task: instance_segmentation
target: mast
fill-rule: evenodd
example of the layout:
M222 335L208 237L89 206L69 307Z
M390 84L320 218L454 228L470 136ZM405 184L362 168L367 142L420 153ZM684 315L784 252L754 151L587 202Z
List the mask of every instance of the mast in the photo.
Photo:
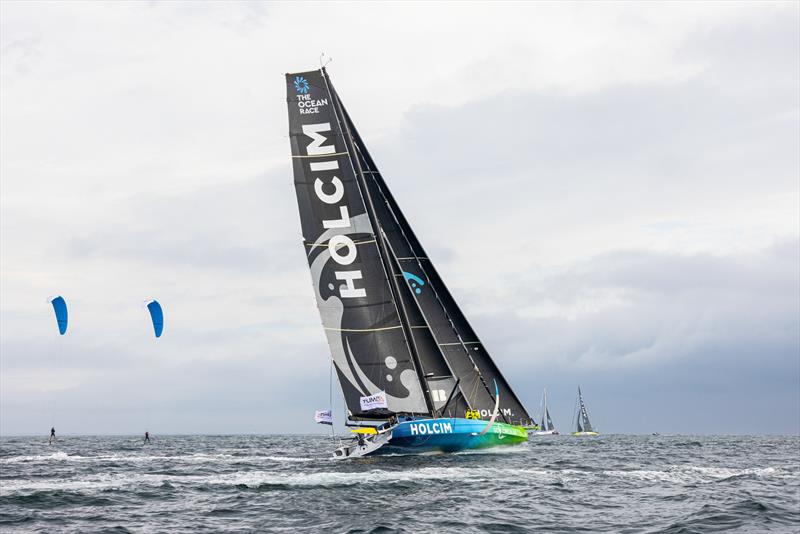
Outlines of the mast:
M366 202L367 212L373 227L376 241L386 277L390 282L390 286L404 335L412 357L417 375L423 390L426 405L431 415L435 416L436 412L427 385L424 372L409 325L405 307L399 296L399 289L396 277L391 274L392 270L388 260L388 251L380 222L377 217L372 197L365 181L359 158L354 156L355 151L353 137L341 103L324 66L321 70L325 82L334 104L334 111L341 130L346 134L344 140L350 155L349 159L354 171L357 183L362 195Z
M546 387L543 392L543 410L541 419L541 423L544 431L550 430L548 423L549 419L549 415L547 407L547 402Z
M391 220L394 228L389 234L396 236L394 242L390 237L385 240L397 261L399 270L404 274L414 273L425 288L421 293L418 287L410 296L436 343L437 353L441 354L451 373L461 381L461 394L469 409L474 401L479 409L487 417L492 414L495 398L488 382L496 379L500 388L502 401L501 412L503 420L529 423L532 419L489 356L428 258L373 161L345 109L344 118L356 142L356 150L363 161L362 176L375 189L374 198L384 200L380 207ZM473 383L480 391L473 389L471 394L466 387Z
M382 254L380 238L372 218L352 159L354 155L336 106L335 95L329 88L323 70L286 75L290 139L294 180L306 255L322 324L348 411L355 418L384 418L393 413L430 414L428 402L418 372ZM360 406L360 397L377 394L385 391L388 410L363 412Z

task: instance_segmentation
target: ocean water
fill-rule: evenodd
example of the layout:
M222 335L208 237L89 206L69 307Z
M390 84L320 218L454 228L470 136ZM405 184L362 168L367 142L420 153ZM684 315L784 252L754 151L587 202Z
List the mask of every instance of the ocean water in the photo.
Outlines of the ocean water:
M155 436L151 445L143 445L140 438L113 436L66 436L50 447L44 437L7 437L0 439L0 532L424 532L613 532L617 533L768 532L800 533L800 437L725 437L608 435L591 438L564 436L539 437L523 445L445 455L376 457L345 461L330 460L331 439L318 436Z

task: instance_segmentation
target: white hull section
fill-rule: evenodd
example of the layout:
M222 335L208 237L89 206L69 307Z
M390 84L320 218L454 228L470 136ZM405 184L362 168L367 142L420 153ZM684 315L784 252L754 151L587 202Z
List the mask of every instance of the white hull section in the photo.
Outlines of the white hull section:
M334 450L333 455L333 459L343 459L361 457L369 454L377 450L386 444L392 437L392 432L389 430L374 435L370 435L359 441L357 438L353 438L352 442L348 443L342 443L341 446Z

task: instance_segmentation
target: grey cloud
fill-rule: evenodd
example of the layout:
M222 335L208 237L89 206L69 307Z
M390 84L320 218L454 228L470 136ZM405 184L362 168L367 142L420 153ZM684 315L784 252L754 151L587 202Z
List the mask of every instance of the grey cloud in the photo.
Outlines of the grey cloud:
M449 73L403 71L404 65L370 65L369 88L359 85L365 67L351 57L330 68L349 110L409 220L473 325L528 407L535 411L542 387L548 386L557 425L566 430L577 384L583 385L594 421L603 431L720 432L800 432L798 200L798 24L795 8L697 25L674 52L691 74L636 83L585 82L572 86L516 83L538 77L533 61L496 74L498 48L489 48L476 64L458 70L458 80L504 77L507 87L490 95L442 78ZM156 4L142 20L151 25L132 49L111 47L125 59L99 52L86 64L51 66L49 91L15 96L31 116L14 122L17 144L3 144L4 159L15 163L3 177L3 267L0 413L1 432L35 432L48 425L44 402L56 400L63 432L139 432L147 416L153 432L314 432L311 410L328 406L328 351L315 309L299 229L286 140L259 139L286 130L280 73L291 68L277 44L285 29L272 27L274 6L247 4L234 9ZM180 65L173 60L196 50L147 41L165 27L188 39L220 25L206 51L222 49L210 64L221 70L227 53L273 44L246 61L247 68L275 71L275 78L248 77L234 68L206 91L194 92L188 80L213 80L206 63ZM3 49L3 62L16 70L3 83L26 83L19 71L33 72L60 41L40 41L29 31ZM71 330L60 353L47 334L54 325L42 300L52 286L74 302ZM62 111L94 91L105 92L95 105L80 108L86 119L71 138L73 114L54 118L35 110L43 100L54 99ZM155 345L137 302L150 295L161 298L168 318L165 336ZM384 81L402 79L411 87L433 88L401 110ZM226 162L196 157L226 141L222 155L258 153L245 165L220 173ZM48 148L44 164L14 155L37 139ZM548 56L546 43L524 42L534 55ZM394 132L372 132L383 120L400 123ZM119 76L121 65L143 77L129 82ZM464 92L452 100L436 84ZM55 187L42 208L40 190ZM69 12L78 32L81 13ZM398 52L376 42L392 58ZM138 113L118 113L126 105Z

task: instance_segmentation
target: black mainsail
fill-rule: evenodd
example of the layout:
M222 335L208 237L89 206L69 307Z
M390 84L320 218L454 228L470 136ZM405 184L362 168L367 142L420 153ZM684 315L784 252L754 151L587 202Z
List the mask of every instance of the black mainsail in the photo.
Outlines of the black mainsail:
M576 432L596 432L593 428L589 419L588 413L582 397L581 391L579 386L578 391L578 410L576 418Z
M349 411L355 417L372 417L379 414L360 412L359 397L386 390L389 412L462 418L467 410L477 411L481 418L490 419L495 406L494 381L499 387L501 417L508 423L527 424L533 421L490 357L434 267L400 209L334 89L325 69L286 75L295 182L305 243L320 313Z

